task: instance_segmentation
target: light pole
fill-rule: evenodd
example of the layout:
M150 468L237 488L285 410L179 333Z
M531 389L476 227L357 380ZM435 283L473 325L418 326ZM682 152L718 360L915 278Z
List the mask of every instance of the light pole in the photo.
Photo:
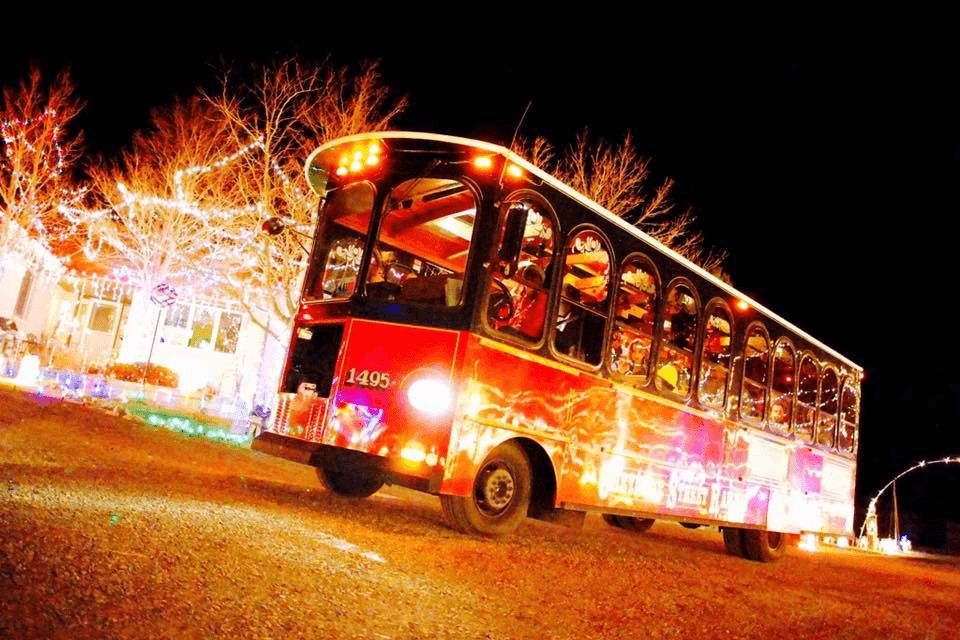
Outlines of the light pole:
M155 329L151 342L148 356L142 376L141 383L142 390L144 388L155 344L163 308L173 305L177 298L177 293L174 288L166 284L158 284L152 291L150 297L150 301L158 307Z

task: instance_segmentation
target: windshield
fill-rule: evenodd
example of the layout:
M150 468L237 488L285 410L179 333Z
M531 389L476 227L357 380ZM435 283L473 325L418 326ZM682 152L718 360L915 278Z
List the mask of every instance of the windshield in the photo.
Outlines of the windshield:
M312 270L309 284L304 291L304 299L321 300L349 297L355 291L360 267L362 263L374 201L374 189L370 183L362 182L346 186L330 193L321 213L322 225L317 237L318 246L314 258L321 263Z
M387 196L378 237L372 253L367 277L366 292L370 298L456 307L460 302L463 279L469 255L475 220L477 203L473 191L457 180L440 178L418 178L398 184Z

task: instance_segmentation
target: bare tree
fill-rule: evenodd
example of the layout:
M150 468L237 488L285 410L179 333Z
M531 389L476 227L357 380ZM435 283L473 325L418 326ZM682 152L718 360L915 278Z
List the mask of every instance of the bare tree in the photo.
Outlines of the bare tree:
M44 83L40 67L32 66L17 87L4 87L0 123L2 150L0 154L0 256L16 250L26 235L46 247L72 232L72 228L58 212L59 204L78 202L83 196L83 190L73 189L72 172L81 150L81 133L71 133L70 128L83 105L74 95L74 87L67 71L60 72L49 84Z
M88 169L101 205L98 209L68 212L74 221L85 225L88 233L88 250L96 251L100 265L129 270L134 281L147 290L160 283L202 290L207 283L201 278L220 249L215 242L223 235L221 225L230 225L237 212L223 206L222 184L230 182L213 170L233 149L222 122L202 100L196 98L186 101L176 101L169 108L154 110L149 127L135 134L131 147L123 152L117 162L102 161Z
M696 219L691 208L677 211L671 195L674 185L673 178L667 178L657 186L651 187L650 158L641 156L635 147L631 133L627 132L622 143L614 145L602 139L590 140L589 131L585 130L576 137L576 142L559 155L548 141L542 138L520 142L519 153L541 168L552 173L559 179L706 270L723 277L722 266L727 256L724 252L704 249L702 233L695 227Z
M245 308L256 323L272 332L289 324L297 310L297 298L319 201L304 184L302 164L308 154L324 141L347 134L384 129L407 105L406 97L395 98L383 83L376 63L366 63L355 69L334 66L327 62L306 65L292 58L256 68L246 77L229 68L221 74L218 92L203 92L203 98L223 118L234 146L240 148L253 142L259 145L257 153L247 154L230 173L232 183L222 192L227 202L257 204L257 209L241 217L234 224L258 231L265 220L274 217L284 220L293 232L273 237L261 234L259 248L244 248L245 255L234 255L234 263L243 268L226 269L225 287ZM281 320L271 325L270 318Z

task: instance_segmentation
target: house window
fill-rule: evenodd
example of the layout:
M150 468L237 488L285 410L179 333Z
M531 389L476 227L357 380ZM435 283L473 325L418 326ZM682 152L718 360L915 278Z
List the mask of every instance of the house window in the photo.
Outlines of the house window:
M33 275L32 271L27 270L22 278L15 306L13 315L22 318L25 313L33 279Z
M224 353L235 353L237 346L239 334L242 323L242 318L241 314L224 311L220 313L220 318L215 347L216 351Z
M214 317L214 311L208 308L195 308L191 326L191 335L188 344L189 347L207 349L211 346L213 333Z
M108 333L113 331L117 314L117 308L115 304L93 303L93 307L89 317L88 328L91 331Z
M213 308L187 304L175 304L168 308L162 331L161 341L169 345L216 351L222 353L236 353L240 330L242 326L242 315L238 313L218 310Z
M187 328L189 325L189 318L192 307L191 305L178 303L173 305L168 308L161 337L163 343L179 346L185 345L187 340Z

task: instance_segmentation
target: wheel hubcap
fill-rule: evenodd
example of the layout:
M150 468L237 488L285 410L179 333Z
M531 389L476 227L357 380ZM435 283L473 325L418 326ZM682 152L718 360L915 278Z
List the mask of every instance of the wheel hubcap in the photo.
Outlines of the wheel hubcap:
M495 516L504 511L511 503L516 492L514 480L508 469L502 466L491 465L483 470L478 488L478 505L482 511L488 515Z

